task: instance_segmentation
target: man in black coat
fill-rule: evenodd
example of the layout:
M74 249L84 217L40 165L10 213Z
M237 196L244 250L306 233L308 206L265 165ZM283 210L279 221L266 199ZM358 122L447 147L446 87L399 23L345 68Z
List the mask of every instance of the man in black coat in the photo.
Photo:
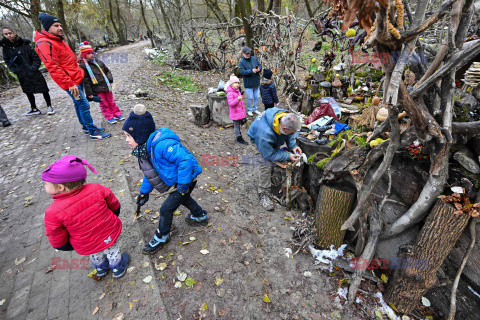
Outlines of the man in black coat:
M9 28L3 26L2 31L4 37L0 42L0 44L3 48L3 57L6 64L9 68L17 77L24 93L27 95L32 109L24 115L28 116L41 114L41 111L37 108L34 95L36 93L42 93L46 102L48 115L54 114L55 112L51 104L51 99L49 93L49 89L43 76L39 69L41 65L41 60L30 45L31 41L26 39L21 38Z

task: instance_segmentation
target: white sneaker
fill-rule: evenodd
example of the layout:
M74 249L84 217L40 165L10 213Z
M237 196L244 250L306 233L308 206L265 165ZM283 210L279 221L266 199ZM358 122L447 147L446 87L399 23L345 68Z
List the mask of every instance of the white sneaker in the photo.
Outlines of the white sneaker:
M56 112L54 110L51 106L47 106L47 115L52 115Z
M261 112L257 110L253 111L258 115L262 114L261 113Z
M248 116L252 117L253 115L254 114L250 111L247 112Z

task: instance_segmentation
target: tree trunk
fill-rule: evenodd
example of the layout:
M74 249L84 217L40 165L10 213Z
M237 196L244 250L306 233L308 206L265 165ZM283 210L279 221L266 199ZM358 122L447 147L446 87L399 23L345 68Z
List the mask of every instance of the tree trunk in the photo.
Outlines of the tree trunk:
M310 18L313 18L314 16L314 14L311 8L310 4L310 0L304 0L307 12Z
M282 7L281 9L282 1L280 0L276 0L272 1L274 2L273 7L273 11L276 13L274 14L280 15L281 13Z
M242 19L242 21L246 38L246 46L253 48L253 34L251 26L249 22L249 21L251 14L251 4L249 0L238 0L238 4L240 12Z
M192 112L193 118L193 122L197 125L205 125L209 123L210 121L210 110L208 105L202 104L195 104L190 107Z
M42 28L40 20L38 18L38 14L39 16L41 6L40 4L40 0L30 0L30 13L32 22L35 28L35 30L40 31Z
M140 3L141 13L145 26L147 30L147 34L150 39L152 48L155 48L155 46L153 34L148 23L145 15L145 11L144 7L143 2L144 1L140 0Z
M417 239L416 243L409 248L408 252L403 252L399 254L402 262L409 262L396 266L400 268L395 271L392 281L387 287L386 300L394 305L399 312L405 313L409 313L417 306L422 296L431 288L436 285L438 281L436 273L464 230L468 223L470 216L465 214L456 215L452 213L456 210L452 205L447 204L438 199L427 219Z
M257 7L258 11L263 12L265 12L265 0L257 0Z
M65 12L64 7L63 0L57 0L56 3L56 7L57 15L58 19L62 22L62 27L66 36L68 44L72 50L73 51L75 51L76 47L76 42L72 39L73 37L70 32L65 16Z
M0 85L10 85L11 83L16 81L15 77L10 73L10 71L4 63L1 63L0 66Z
M175 34L172 29L173 29L169 22L168 17L165 11L163 4L161 0L157 0L157 2L159 6L162 13L162 15L165 27L167 31L167 36L170 38L175 39Z
M318 245L325 248L329 248L332 244L337 248L342 244L345 233L345 231L341 231L341 226L347 219L351 213L351 211L355 198L355 193L353 192L339 190L323 185L320 190L315 211L315 217L318 237L317 242Z

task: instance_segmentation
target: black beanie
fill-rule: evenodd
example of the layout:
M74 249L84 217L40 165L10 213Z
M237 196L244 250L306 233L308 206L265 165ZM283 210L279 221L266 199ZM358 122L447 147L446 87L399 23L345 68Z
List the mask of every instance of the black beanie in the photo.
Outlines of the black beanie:
M129 116L126 120L123 125L122 130L126 132L132 136L136 143L140 145L146 143L151 133L155 132L155 123L151 114L147 110L146 112L146 107L142 104L136 104Z
M45 31L48 31L52 24L53 24L60 21L59 19L51 15L45 13L41 13L38 17Z
M263 76L266 79L271 79L271 78L273 74L272 70L268 69L264 69Z

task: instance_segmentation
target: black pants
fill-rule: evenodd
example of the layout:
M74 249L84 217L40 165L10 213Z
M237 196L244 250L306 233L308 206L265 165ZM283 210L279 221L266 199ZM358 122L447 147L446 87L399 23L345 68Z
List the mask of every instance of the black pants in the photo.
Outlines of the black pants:
M35 100L35 97L33 93L26 93L26 94L31 105L31 109L35 109L37 108ZM48 92L44 93L43 94L44 98L47 106L51 106L51 100L50 96Z
M274 107L274 103L270 104L264 104L265 108L265 110L270 109L268 108L273 108Z

